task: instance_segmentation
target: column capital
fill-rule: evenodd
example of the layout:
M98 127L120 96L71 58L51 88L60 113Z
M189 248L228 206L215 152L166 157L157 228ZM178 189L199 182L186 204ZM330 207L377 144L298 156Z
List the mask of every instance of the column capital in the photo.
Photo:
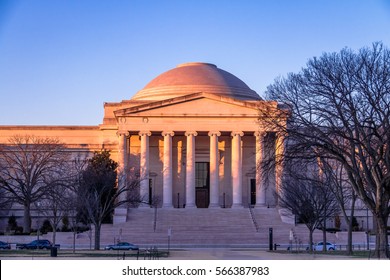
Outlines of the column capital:
M169 136L173 137L175 133L172 131L164 131L160 134L163 136Z
M264 137L266 136L267 132L265 131L256 131L255 133L254 131L254 136L257 137L265 138Z
M208 136L211 136L209 137L214 136L219 136L217 137L221 136L221 132L219 131L210 131L209 133L208 131Z
M118 130L116 133L117 136L120 137L118 136L123 136L128 137L130 135L129 131L123 130Z
M195 131L186 131L185 134L185 136L196 136L199 134Z
M149 131L141 131L137 134L140 136L151 136L151 132Z
M231 136L235 137L236 136L241 136L241 137L245 134L241 131L232 131L231 134Z

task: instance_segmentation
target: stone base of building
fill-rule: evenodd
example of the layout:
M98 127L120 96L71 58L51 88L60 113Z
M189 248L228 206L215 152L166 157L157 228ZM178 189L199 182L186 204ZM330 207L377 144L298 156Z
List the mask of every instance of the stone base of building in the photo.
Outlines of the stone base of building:
M114 212L113 221L114 226L116 224L125 223L127 220L127 209L125 208L116 208Z

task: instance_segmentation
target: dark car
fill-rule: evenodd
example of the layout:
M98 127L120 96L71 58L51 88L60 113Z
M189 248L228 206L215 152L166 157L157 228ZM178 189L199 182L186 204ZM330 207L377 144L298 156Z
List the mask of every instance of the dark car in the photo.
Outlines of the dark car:
M120 242L114 245L109 245L105 247L105 250L139 250L139 247L133 244L126 242Z
M9 249L7 250L11 249L11 245L8 243L1 241L0 242L0 249Z
M51 242L49 240L43 239L39 239L41 240L35 240L29 243L23 244L16 244L16 249L50 249L53 247Z

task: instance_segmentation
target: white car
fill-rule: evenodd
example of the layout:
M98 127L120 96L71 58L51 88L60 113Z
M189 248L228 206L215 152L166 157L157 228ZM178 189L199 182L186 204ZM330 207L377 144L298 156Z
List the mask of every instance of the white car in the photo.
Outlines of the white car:
M329 242L326 242L326 250L328 251L332 251L336 250L336 245ZM323 249L324 242L323 244L323 242L319 242L315 245L314 245L313 249L316 251L322 251Z
M114 245L109 245L105 247L105 250L139 250L139 247L133 244L126 242L120 242Z

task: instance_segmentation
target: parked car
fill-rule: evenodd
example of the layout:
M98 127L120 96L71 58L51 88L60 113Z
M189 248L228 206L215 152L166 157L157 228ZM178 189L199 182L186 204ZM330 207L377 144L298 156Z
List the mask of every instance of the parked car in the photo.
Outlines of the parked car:
M332 243L328 242L326 242L326 249L327 251L331 251L336 250L336 245ZM319 242L315 245L314 245L313 249L316 251L322 251L323 249L324 244L323 242Z
M25 244L22 243L16 244L16 249L51 249L53 246L53 245L49 240L43 239L39 239L41 240L35 240L29 243L25 243ZM57 244L54 246L57 247L58 249L59 245Z
M133 244L126 242L118 242L117 244L113 245L109 245L105 247L105 250L139 250L139 247Z
M11 249L11 245L8 243L1 241L0 242L0 249L9 249L7 250Z

